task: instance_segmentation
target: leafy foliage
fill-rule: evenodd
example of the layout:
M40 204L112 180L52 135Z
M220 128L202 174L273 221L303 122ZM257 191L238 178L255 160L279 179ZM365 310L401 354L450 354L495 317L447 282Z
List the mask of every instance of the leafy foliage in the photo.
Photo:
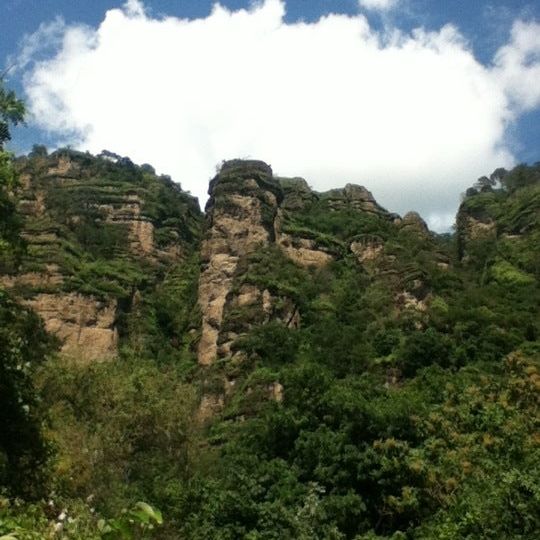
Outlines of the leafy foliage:
M39 434L39 419L46 415L45 436L52 453L47 464L50 478L33 480L54 495L74 521L62 520L64 538L257 539L385 540L422 539L537 539L540 529L540 451L538 397L540 386L540 277L537 166L495 171L468 191L459 214L457 235L439 236L395 222L380 212L331 205L329 198L305 197L297 210L284 212L283 231L308 240L335 257L332 263L318 269L297 267L276 246L262 247L241 260L233 277L232 296L244 287L268 292L272 306L262 316L251 304L228 311L222 327L237 335L230 357L205 368L197 367L194 356L200 322L197 304L199 218L193 214L189 197L156 177L149 166L139 167L109 152L96 159L76 152L70 159L89 173L82 186L67 179L49 191L51 214L24 226L37 233L56 230L55 254L69 277L68 289L118 299L122 308L118 324L123 338L117 362L83 365L54 358L16 380L22 384L9 403L9 417L17 418L21 403L31 402L28 433ZM175 245L185 249L183 261L173 265L148 264L129 254L121 225L106 222L100 206L119 204L128 193L144 199L143 212L156 226L156 239L162 250ZM32 367L41 364L46 344L35 318L6 297L0 307L0 350L10 351L5 366L30 358ZM47 502L16 502L13 498L0 502L0 533L28 539L46 537L56 525L61 508L50 510ZM37 469L28 456L43 465L46 445L29 437L20 464L21 475ZM38 148L21 169L45 167L51 157ZM39 263L40 245L34 241L24 264ZM282 314L300 313L298 329ZM235 170L222 189L234 192ZM2 465L18 461L5 450ZM265 168L261 179L277 190ZM4 479L17 468L3 466ZM38 387L41 399L33 397L32 382Z
M36 410L37 399L34 390L32 375L52 346L52 341L46 334L42 324L36 315L18 304L0 285L0 486L8 489L12 493L35 497L42 489L43 466L47 455L47 448L41 436L41 419ZM0 79L0 267L15 265L23 246L20 237L20 221L15 212L15 207L10 194L16 183L16 176L10 155L3 151L2 144L10 138L9 127L22 121L25 108L12 91L7 91Z
M11 139L10 128L11 125L16 125L24 121L25 107L23 102L17 98L16 94L12 90L8 90L4 85L4 81L0 77L0 152L3 152L3 144Z
M489 179L467 197L464 209L477 220L493 220L495 235L468 239L469 263L439 264L453 259L449 240L413 232L371 216L359 218L346 209L329 212L320 201L287 217L287 231L326 245L324 235L342 244L367 236L381 246L375 262L360 266L346 249L336 250L337 262L316 272L290 268L271 249L259 252L239 274L247 282L293 298L301 304L301 329L291 330L274 321L254 328L236 344L247 356L248 371L224 369L226 376L235 375L235 390L227 398L225 410L211 425L210 440L218 445L218 466L198 469L188 485L188 494L172 515L186 538L337 538L341 539L462 538L536 538L540 530L537 484L539 479L538 396L540 380L539 285L536 264L538 224L535 212L528 212L539 184L523 177L523 171L499 191ZM269 399L277 380L285 390L281 399Z
M39 494L43 471L42 467L47 457L47 448L41 436L41 417L38 413L32 375L43 361L52 344L37 316L19 305L6 293L0 289L0 474L0 486L6 486L11 492L31 496Z

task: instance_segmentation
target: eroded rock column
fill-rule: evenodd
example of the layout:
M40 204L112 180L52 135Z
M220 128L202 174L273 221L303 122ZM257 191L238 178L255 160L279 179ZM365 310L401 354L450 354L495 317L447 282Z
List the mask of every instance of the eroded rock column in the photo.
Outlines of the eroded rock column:
M224 163L220 171L210 184L209 190L210 198L206 206L207 220L207 229L201 250L202 270L199 285L199 303L202 314L202 333L198 351L199 364L209 365L219 356L218 343L226 303L231 292L239 261L257 249L274 241L274 220L282 194L280 186L273 178L271 167L260 161L233 160Z

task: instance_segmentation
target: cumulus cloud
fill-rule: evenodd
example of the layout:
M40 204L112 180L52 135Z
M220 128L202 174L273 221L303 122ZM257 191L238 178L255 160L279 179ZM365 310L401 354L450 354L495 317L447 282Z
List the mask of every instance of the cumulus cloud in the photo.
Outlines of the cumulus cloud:
M516 21L512 28L510 42L499 49L494 60L495 67L493 72L497 82L503 86L516 112L524 112L540 106L540 23L526 23L522 21Z
M534 23L517 22L508 44L499 51L491 67L480 64L456 28L447 26L436 32L416 31L410 36L395 30L388 39L371 28L364 16L327 15L314 23L285 23L285 3L280 0L264 0L245 10L231 11L217 4L206 18L191 20L171 17L151 18L138 0L129 0L123 9L109 10L98 28L63 24L59 33L58 22L51 33L57 44L53 55L27 66L25 88L34 120L64 142L95 153L105 149L154 165L160 172L169 174L205 202L208 180L220 160L238 157L260 158L270 163L276 174L303 176L318 191L354 182L366 185L383 205L394 211L418 210L437 230L448 228L461 192L480 176L500 166L510 166L514 160L505 142L505 128L521 111L537 106L540 92L538 81L540 33Z
M358 0L360 7L370 10L379 11L387 11L396 6L399 0Z

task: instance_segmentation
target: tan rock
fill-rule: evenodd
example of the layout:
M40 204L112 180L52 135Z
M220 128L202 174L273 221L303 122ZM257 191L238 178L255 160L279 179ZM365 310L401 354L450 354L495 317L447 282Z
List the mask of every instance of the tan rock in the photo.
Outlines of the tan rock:
M23 302L35 311L43 320L48 331L60 339L62 343L61 350L62 354L73 357L82 362L110 359L116 355L117 351L118 335L115 327L116 311L116 301L104 302L93 297L72 293L61 294L40 294L29 300Z
M217 355L217 343L220 329L223 318L223 312L227 296L232 287L234 273L238 263L238 257L222 253L218 253L210 259L207 267L200 276L198 298L203 314L201 339L199 343L198 356L199 363L203 365L210 365Z
M478 220L468 215L467 224L468 236L470 240L474 240L479 239L486 238L496 233L496 224L494 220L490 219L483 221Z
M152 253L154 249L154 226L150 221L142 220L130 221L130 247L132 252L148 254Z
M352 184L348 184L343 188L333 189L320 194L320 197L326 200L330 208L334 210L342 210L348 208L356 210L360 212L366 212L381 215L389 218L393 217L388 212L377 203L370 191L363 186Z
M278 403L282 402L284 398L284 388L282 384L278 382L274 382L270 387L270 395L271 399Z
M196 420L199 424L203 424L212 418L217 414L223 410L224 404L224 396L222 395L207 394L202 396L196 416Z
M397 306L401 308L406 310L410 310L418 312L424 312L428 309L426 303L422 300L417 299L414 295L407 291L404 291L396 295L396 302Z
M268 187L272 185L271 170L267 165L260 162L248 162L234 161L225 163L217 176L211 183L211 196L207 206L209 224L201 249L203 268L200 278L198 299L202 314L202 332L198 350L198 360L201 365L209 365L219 356L230 354L232 342L226 339L218 348L218 343L226 305L233 286L234 278L240 259L253 252L260 247L270 243L273 230L273 216L269 227L268 215L274 216L277 210L277 197ZM261 292L253 286L243 286L237 298L230 301L231 305L242 306L260 302ZM275 189L279 192L279 187L276 183Z
M266 289L265 289L262 294L262 306L264 313L268 316L272 315L273 307L272 296L270 292Z
M61 285L64 281L64 276L59 271L59 266L50 264L46 266L46 271L42 273L35 272L31 272L23 274L13 275L6 275L0 276L0 282L5 287L9 289L17 287L32 287L45 289L52 288Z
M154 242L154 226L150 219L144 216L142 211L143 201L138 195L128 195L124 203L119 206L109 205L100 205L97 207L105 216L106 221L114 223L125 224L128 229L128 233L129 247L131 252L136 255L149 255L154 254L155 249Z
M416 233L423 236L429 236L429 229L426 223L417 212L411 211L406 214L403 217L400 224L402 230L408 230Z
M383 246L381 242L376 241L372 241L364 242L356 241L351 243L350 248L351 252L355 255L360 263L364 263L368 261L374 261L382 254L383 250Z
M69 156L61 155L58 159L55 165L50 167L47 172L47 176L52 177L69 177L72 172L73 168L73 164Z
M300 266L321 268L330 263L333 259L332 255L318 248L314 240L303 238L299 238L286 234L280 234L277 239L277 242L284 254L294 262Z
M233 305L240 307L257 304L261 299L261 293L259 289L255 286L250 284L243 284L240 290L234 301ZM269 298L267 295L266 299L269 304ZM263 297L263 311L264 309L264 295ZM263 294L263 296L265 292L269 294L266 289Z

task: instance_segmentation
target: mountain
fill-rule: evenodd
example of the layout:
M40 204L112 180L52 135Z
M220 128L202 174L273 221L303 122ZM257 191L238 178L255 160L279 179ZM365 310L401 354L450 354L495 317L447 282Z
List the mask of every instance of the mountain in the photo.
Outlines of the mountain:
M198 539L267 539L536 538L540 528L538 393L540 386L540 165L522 166L481 178L462 198L454 234L436 235L414 211L402 217L381 207L366 188L353 184L319 194L302 178L278 178L262 160L224 161L209 186L209 198L204 215L193 197L151 168L105 151L99 157L65 149L49 154L39 148L15 163L20 183L14 194L22 243L1 260L1 282L10 304L4 310L4 344L14 336L29 340L30 327L41 360L32 372L33 446L52 445L55 451L46 459L42 451L29 468L14 450L4 450L6 467L0 459L0 480L12 498L23 489L26 500L53 495L51 505L29 501L18 510L8 499L0 510L0 535L19 529L43 531L60 522L66 538L110 538L140 519L147 537ZM143 500L153 506L133 513L125 525L121 510ZM147 526L160 521L152 508L162 509L166 522L156 530ZM21 466L16 483L7 473L14 462ZM64 505L73 521L58 518ZM42 470L38 478L23 472Z
M197 248L203 220L196 199L185 193L167 177L158 177L150 166L137 167L128 160L107 152L98 157L70 150L62 150L50 155L37 155L19 159L16 165L20 176L20 187L17 195L19 211L24 220L22 236L26 244L26 251L19 265L4 268L3 284L44 319L47 330L60 338L63 353L78 357L82 362L115 357L118 351L118 337L124 315L131 310L137 293L152 288L172 266L188 259Z

